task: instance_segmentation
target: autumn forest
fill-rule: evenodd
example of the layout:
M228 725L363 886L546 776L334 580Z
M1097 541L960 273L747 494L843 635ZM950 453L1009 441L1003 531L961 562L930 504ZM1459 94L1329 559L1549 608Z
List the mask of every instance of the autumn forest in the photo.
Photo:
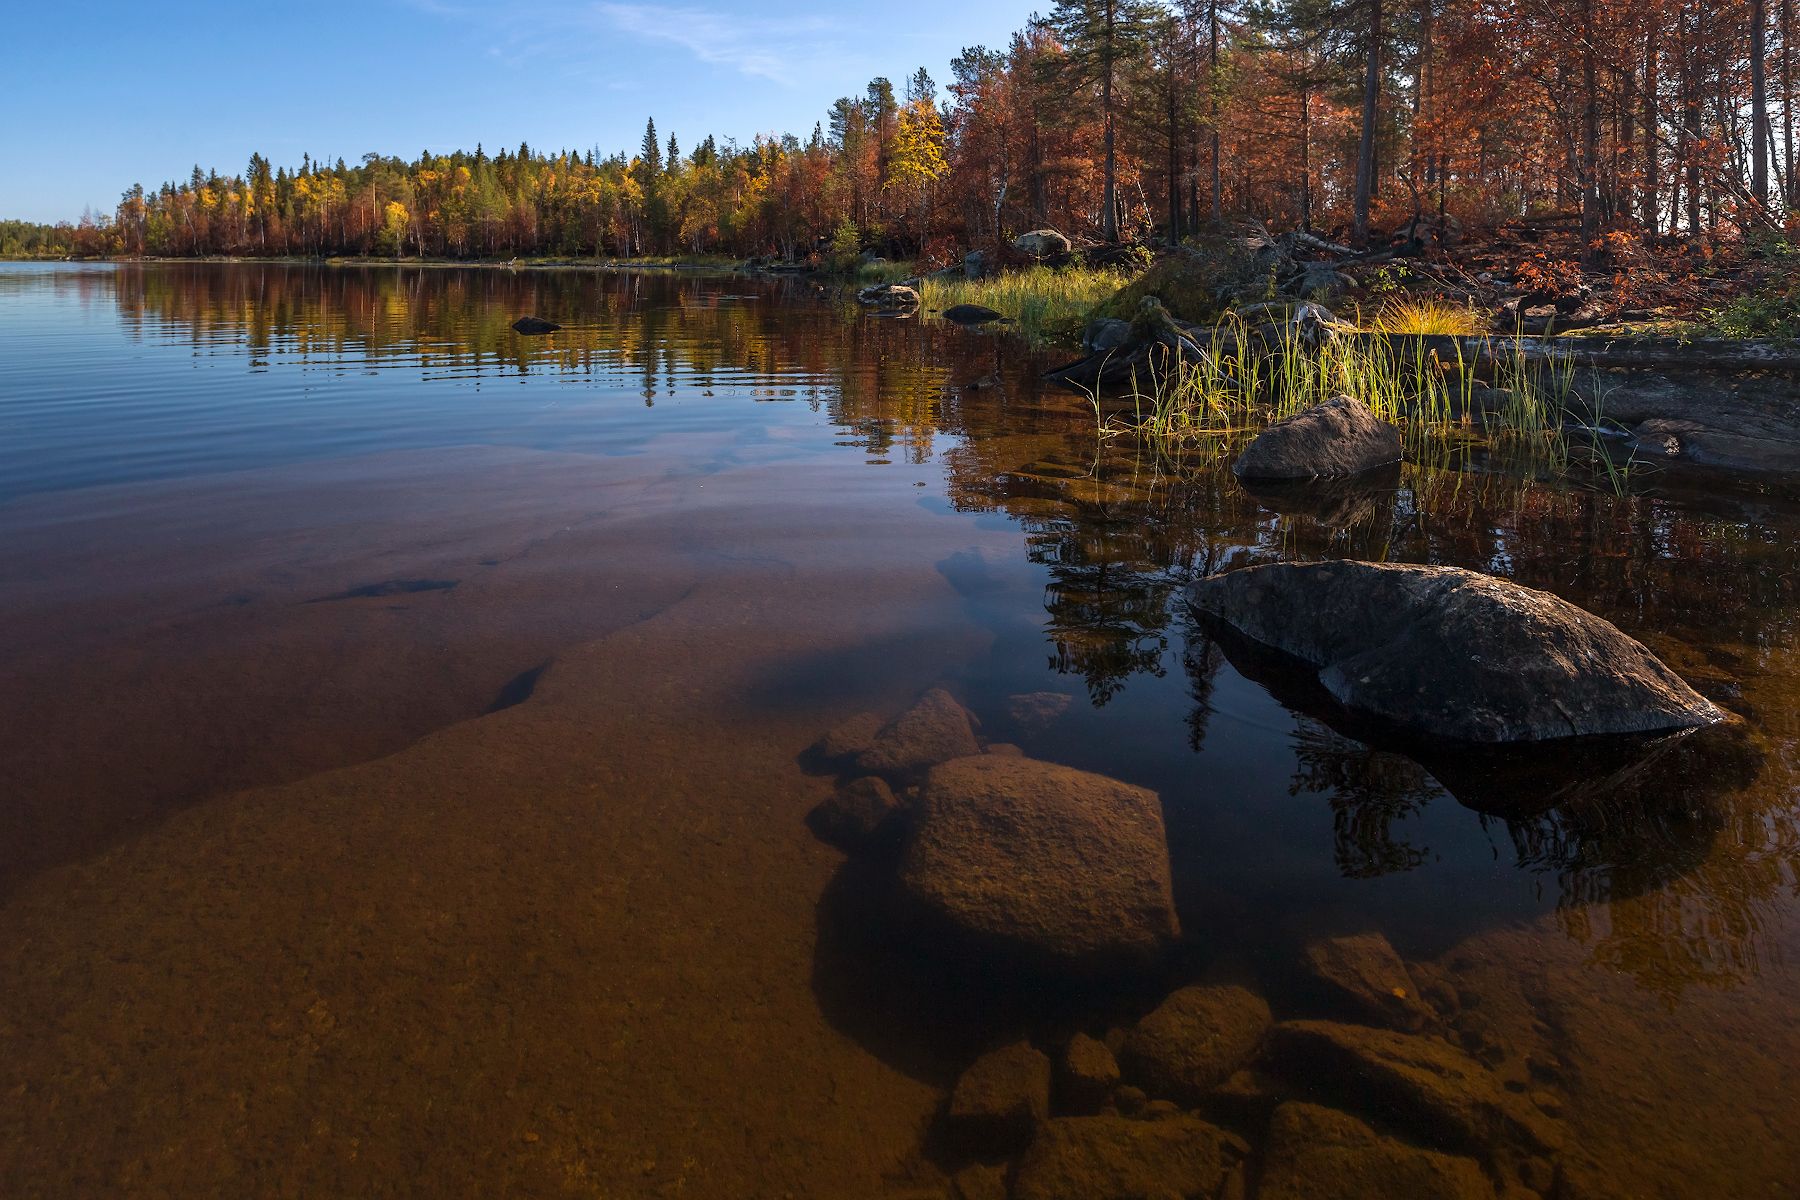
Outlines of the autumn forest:
M148 255L358 255L505 258L525 256L772 255L791 260L846 246L937 261L1047 225L1087 241L1174 240L1224 216L1245 214L1358 244L1419 214L1445 214L1474 229L1531 214L1566 214L1589 246L1612 234L1720 237L1783 224L1800 201L1796 164L1795 0L1271 0L1180 0L1065 0L998 49L965 49L942 87L924 71L835 101L812 131L736 142L707 136L688 142L650 122L635 153L478 147L456 153L275 164L257 153L239 173L194 169L185 180L126 190L115 212L56 227L0 223L0 248L11 254Z

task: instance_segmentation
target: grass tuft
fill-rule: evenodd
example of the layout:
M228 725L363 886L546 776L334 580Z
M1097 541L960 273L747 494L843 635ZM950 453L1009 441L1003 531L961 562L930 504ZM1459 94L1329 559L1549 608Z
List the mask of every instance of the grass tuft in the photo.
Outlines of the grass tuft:
M975 280L926 278L921 291L925 309L941 311L959 304L983 305L1015 320L1014 330L1035 346L1079 344L1085 324L1095 308L1131 282L1131 273L1109 268L1063 268L1036 267Z
M1391 299L1379 308L1368 326L1375 332L1404 335L1459 336L1475 336L1481 332L1481 322L1476 313L1467 306L1433 298Z

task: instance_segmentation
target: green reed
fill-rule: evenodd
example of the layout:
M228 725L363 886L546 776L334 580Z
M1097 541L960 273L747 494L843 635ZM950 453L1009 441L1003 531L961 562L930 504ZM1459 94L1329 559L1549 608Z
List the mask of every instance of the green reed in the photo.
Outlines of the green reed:
M1131 282L1132 273L1108 268L1067 267L1063 268L1036 267L974 279L925 277L920 290L925 309L941 311L963 303L991 308L1014 321L1013 330L1034 345L1076 345L1093 309Z

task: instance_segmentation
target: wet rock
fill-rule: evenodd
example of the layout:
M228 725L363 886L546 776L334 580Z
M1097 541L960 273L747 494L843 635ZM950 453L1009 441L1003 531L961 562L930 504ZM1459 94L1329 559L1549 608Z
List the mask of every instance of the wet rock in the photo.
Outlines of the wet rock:
M1633 431L1635 454L1655 462L1759 474L1800 474L1800 441L1775 439L1722 431L1691 420L1653 418L1639 424Z
M1272 1017L1267 1002L1243 987L1196 985L1175 991L1138 1023L1128 1036L1119 1056L1122 1074L1152 1095L1195 1105L1253 1055L1270 1026Z
M1277 1108L1270 1122L1258 1200L1459 1200L1494 1200L1495 1189L1474 1159L1424 1150L1380 1135L1356 1118L1335 1110L1302 1103L1287 1103Z
M1100 1111L1119 1083L1120 1071L1114 1055L1101 1041L1079 1032L1067 1044L1058 1065L1057 1080L1057 1094L1062 1108L1071 1113L1089 1115Z
M828 764L840 763L854 758L871 748L884 725L882 718L872 712L861 712L836 726L810 748L809 756Z
M1188 327L1174 321L1156 296L1145 296L1133 318L1123 344L1087 354L1084 358L1049 371L1044 378L1075 390L1089 392L1178 376L1186 366L1203 362L1209 354Z
M543 335L557 331L562 328L559 324L533 316L524 316L515 321L511 326L515 331L523 335Z
M1118 1113L1128 1116L1134 1116L1143 1112L1148 1103L1148 1097L1142 1089L1132 1085L1125 1085L1116 1089L1112 1098L1112 1104Z
M1022 234L1013 239L1012 245L1015 250L1038 259L1058 258L1069 255L1072 251L1072 244L1066 236L1053 229L1041 229Z
M1202 1107L1210 1113L1214 1113L1230 1123L1248 1125L1259 1125L1267 1121L1275 1108L1289 1097L1291 1090L1273 1078L1253 1068L1246 1068L1236 1072L1209 1092Z
M954 1087L946 1115L947 1130L957 1144L978 1153L1015 1151L1031 1141L1035 1127L1048 1116L1052 1069L1048 1057L1024 1041L985 1054L964 1072Z
M1358 935L1318 940L1307 946L1303 955L1306 967L1318 984L1365 1019L1409 1032L1417 1032L1433 1019L1430 1011L1423 1002L1407 968L1386 938L1377 931Z
M1609 623L1555 596L1479 573L1453 568L1334 561L1314 564L1273 564L1215 575L1194 585L1189 595L1198 611L1229 624L1242 636L1318 668L1318 681L1338 703L1412 730L1463 742L1502 743L1701 727L1720 721L1724 716L1640 644Z
M985 748L985 754L1007 757L1025 757L1023 749L1015 744L1005 743L992 743Z
M973 251L964 255L962 266L964 277L971 280L977 280L983 278L988 272L988 259L986 253L979 251Z
M1032 729L1045 727L1066 713L1072 704L1073 697L1065 693L1053 692L1035 692L1011 695L1007 702L1007 714L1018 725Z
M846 850L864 849L896 839L900 828L903 806L885 781L876 776L854 779L812 810L808 817L809 825L823 839Z
M855 761L858 768L866 773L909 778L948 760L978 754L980 750L969 713L948 692L934 688L905 712L880 729L867 749L858 754Z
M1083 349L1090 354L1116 349L1125 345L1130 340L1131 324L1128 320L1101 317L1090 322L1083 334Z
M1181 1115L1184 1111L1179 1105L1169 1100L1158 1099L1149 1101L1142 1110L1142 1118L1149 1120L1159 1120Z
M1347 478L1293 480L1241 480L1242 489L1260 505L1276 513L1305 517L1334 529L1391 520L1402 472L1399 462Z
M1376 417L1361 401L1349 396L1339 396L1264 429L1234 463L1233 471L1240 479L1285 480L1346 477L1392 465L1402 458L1402 439L1398 428Z
M1160 803L1154 793L1104 777L1030 759L986 755L947 762L931 770L922 789L899 871L902 888L915 904L979 948L1044 968L1085 975L1152 964L1179 932L1171 891L1169 859Z
M955 323L967 325L979 325L1008 320L1003 314L985 306L970 304L959 304L945 310L941 315L946 319Z
M920 297L915 289L899 284L879 284L861 289L857 294L857 302L861 305L886 311L903 311L916 310L920 304Z
M1506 1089L1500 1079L1464 1052L1438 1039L1334 1022L1296 1021L1275 1025L1270 1034L1266 1060L1274 1070L1334 1095L1347 1104L1368 1106L1387 1120L1406 1126L1427 1140L1449 1144L1478 1154L1509 1146L1534 1151L1552 1150L1561 1143L1560 1128L1522 1098Z
M1012 1193L1014 1200L1146 1200L1163 1197L1213 1196L1245 1153L1244 1144L1232 1135L1195 1117L1179 1116L1149 1122L1107 1116L1059 1118L1045 1123L1017 1166Z

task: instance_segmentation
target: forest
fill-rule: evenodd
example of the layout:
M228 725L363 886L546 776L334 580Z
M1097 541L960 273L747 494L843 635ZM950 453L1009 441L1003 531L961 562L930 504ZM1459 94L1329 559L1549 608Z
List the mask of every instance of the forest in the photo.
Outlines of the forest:
M1703 247L1789 227L1800 197L1796 167L1795 0L1267 0L1064 0L998 48L966 48L941 87L922 68L897 86L884 77L833 103L810 133L683 141L649 122L636 153L518 148L277 165L258 153L236 174L194 169L186 179L126 190L114 212L57 227L0 224L0 251L12 255L363 255L471 258L768 255L791 261L855 249L938 263L1047 225L1085 243L1177 241L1223 218L1246 215L1357 246L1422 215L1473 232L1532 217L1565 221L1590 263L1660 238Z

